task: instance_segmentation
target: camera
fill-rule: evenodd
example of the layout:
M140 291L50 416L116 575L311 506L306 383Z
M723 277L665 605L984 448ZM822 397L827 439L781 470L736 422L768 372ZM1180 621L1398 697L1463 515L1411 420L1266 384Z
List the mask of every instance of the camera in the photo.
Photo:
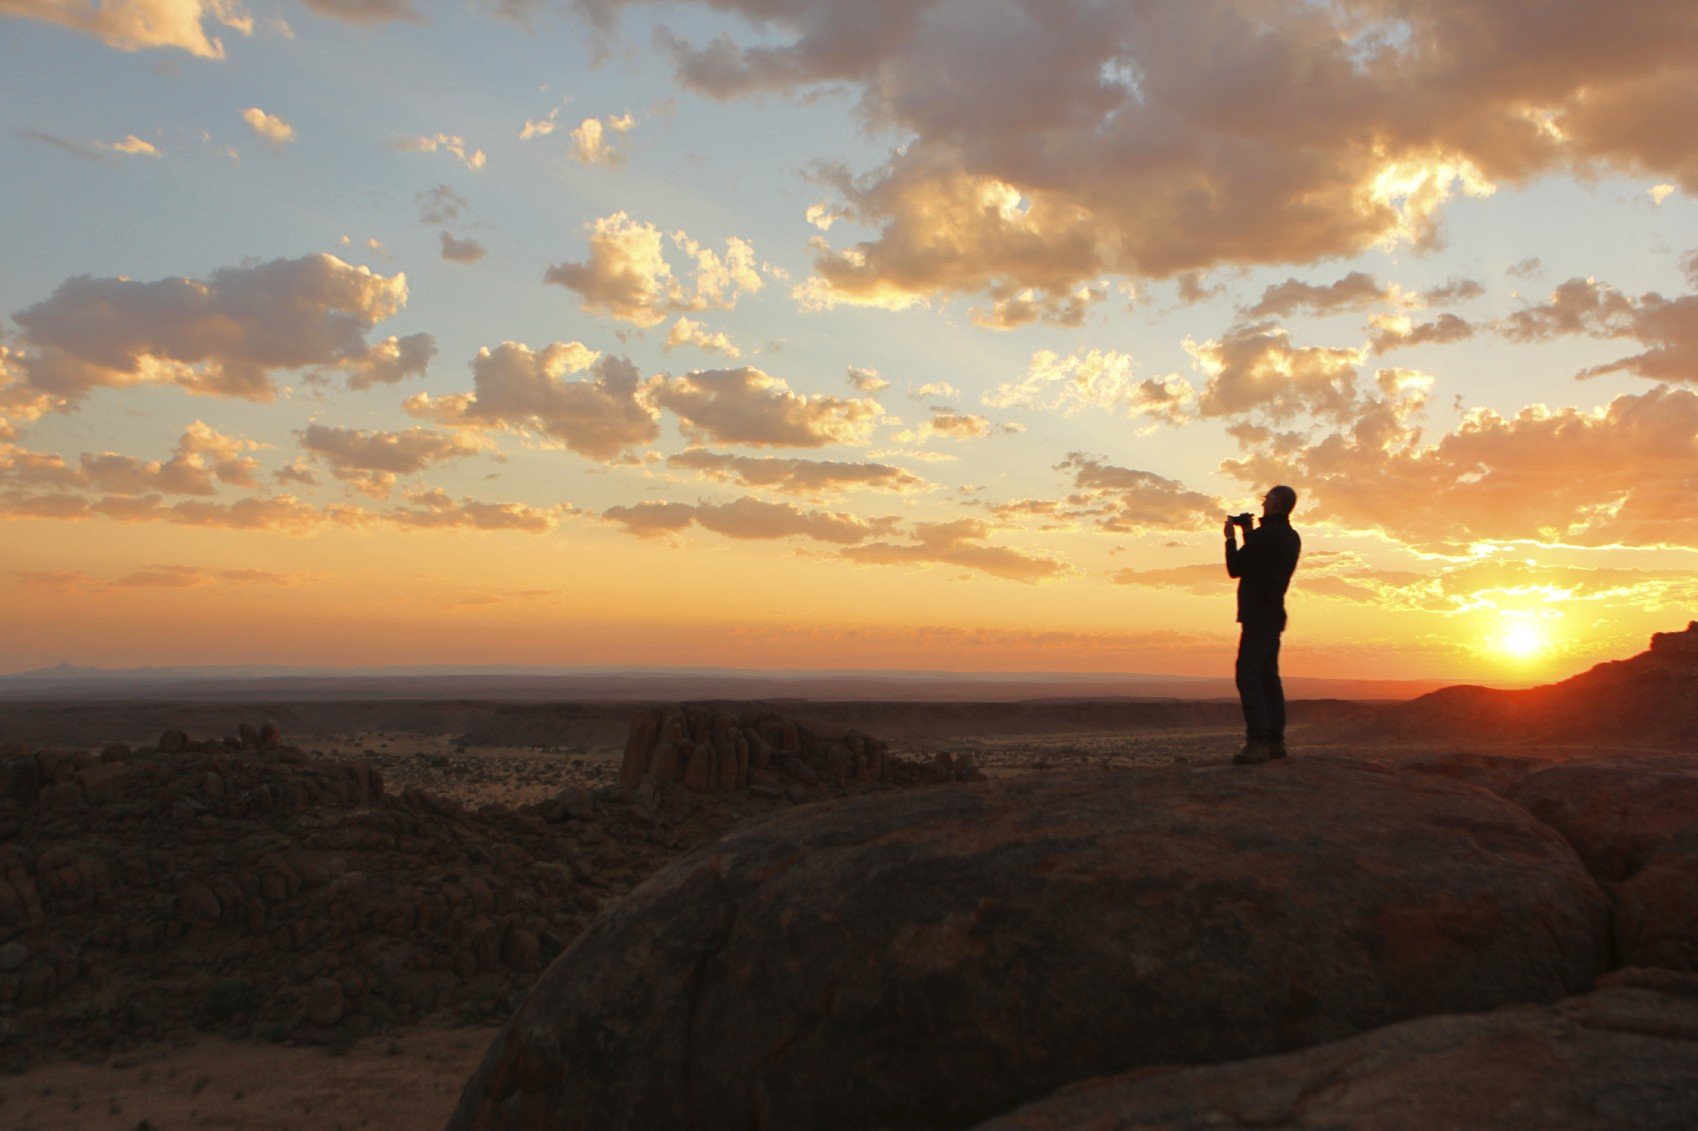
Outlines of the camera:
M1254 523L1254 516L1248 512L1229 516L1228 521L1234 525L1241 527L1248 533L1253 527Z

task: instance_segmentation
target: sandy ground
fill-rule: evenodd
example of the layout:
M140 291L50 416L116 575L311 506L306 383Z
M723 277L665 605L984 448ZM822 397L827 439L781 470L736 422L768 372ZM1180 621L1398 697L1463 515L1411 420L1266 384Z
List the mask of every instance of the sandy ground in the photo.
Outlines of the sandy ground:
M360 1128L406 1131L442 1128L493 1034L493 1029L420 1030L396 1038L366 1041L336 1056L318 1048L203 1040L185 1049L125 1055L98 1065L59 1062L0 1080L0 1126L15 1131L120 1131L196 1129L254 1129L258 1131L349 1131Z

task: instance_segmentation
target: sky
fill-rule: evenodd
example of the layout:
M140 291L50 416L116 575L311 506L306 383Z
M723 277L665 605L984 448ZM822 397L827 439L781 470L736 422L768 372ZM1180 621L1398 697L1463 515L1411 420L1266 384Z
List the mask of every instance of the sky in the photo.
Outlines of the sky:
M55 664L544 664L1222 674L1236 642L1220 524L1279 482L1295 488L1305 551L1288 600L1287 675L1519 681L1567 676L1698 615L1698 6L1505 0L1193 0L556 0L441 5L405 0L0 0L0 672Z

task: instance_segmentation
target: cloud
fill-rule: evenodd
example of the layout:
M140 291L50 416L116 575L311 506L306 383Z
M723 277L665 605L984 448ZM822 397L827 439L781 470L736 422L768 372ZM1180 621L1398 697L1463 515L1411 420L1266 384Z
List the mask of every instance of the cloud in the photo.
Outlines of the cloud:
M437 351L434 337L428 333L417 333L403 337L391 336L373 345L363 354L344 361L337 367L345 373L348 387L354 390L362 390L380 384L395 384L412 376L424 374Z
M110 588L200 588L219 583L289 585L293 580L290 575L258 569L211 569L194 565L160 565L130 573L108 583Z
M103 162L110 161L112 155L159 157L161 153L156 146L131 134L117 142L86 142L29 129L18 129L18 135L28 140L49 146L83 159Z
M0 14L56 24L100 39L109 46L126 51L155 48L177 48L203 58L222 59L224 55L223 41L206 33L205 24L213 21L245 36L252 34L253 22L233 0L104 0L100 3L68 2L61 0L0 0Z
M1123 5L1077 0L985 6L929 0L858 8L850 20L837 0L699 0L697 7L740 13L754 28L747 40L723 33L703 44L664 34L681 82L710 98L848 88L870 126L903 139L887 161L832 181L842 200L826 202L822 215L846 212L875 231L870 239L816 253L816 283L838 299L892 307L941 296L1025 289L1055 299L1107 273L1154 278L1248 264L1311 263L1393 242L1430 246L1440 241L1443 206L1455 194L1601 168L1692 187L1698 179L1687 114L1698 79L1698 15L1685 0L1648 0L1622 20L1604 6L1565 12L1529 34L1525 6L1510 0L1412 5L1385 2ZM619 0L595 0L602 14L625 5Z
M849 383L856 391L876 394L890 387L890 382L880 377L876 370L852 366L848 368L847 378Z
M959 389L945 381L934 381L922 385L910 392L910 398L917 400L952 400L960 397L962 393Z
M1341 310L1359 310L1387 301L1391 296L1390 291L1370 275L1356 271L1330 284L1320 285L1305 283L1293 278L1267 288L1257 303L1245 312L1249 317L1262 319L1287 317L1295 313L1326 314Z
M124 278L80 276L64 281L49 298L13 315L24 332L16 359L30 387L72 405L94 388L173 383L193 393L268 401L274 398L273 372L311 367L348 371L357 379L383 370L391 344L366 345L365 332L405 306L407 290L405 275L382 276L322 254L215 271L206 279L170 278L147 283ZM412 344L403 354L416 361L429 342L429 334L400 340Z
M256 486L257 461L245 453L262 445L221 434L197 419L184 432L171 459L148 461L114 452L84 453L74 466L56 454L33 452L21 448L0 446L0 481L21 488L73 488L117 495L139 496L154 493L206 496L217 494L218 484L248 488Z
M1698 512L1690 504L1698 485L1698 393L1660 386L1640 395L1623 394L1597 410L1531 405L1508 417L1488 409L1475 409L1454 429L1429 444L1391 399L1374 400L1351 427L1276 453L1259 449L1222 467L1245 482L1290 481L1304 491L1303 514L1351 528L1380 531L1413 546L1453 548L1483 541L1523 540L1593 546L1618 544L1698 546Z
M329 468L332 475L373 498L388 498L399 476L414 475L430 468L488 450L490 444L467 432L444 432L416 427L399 432L347 429L314 423L298 434L302 448Z
M279 116L272 115L257 107L249 107L242 111L242 119L264 143L275 152L296 139L296 132L293 126Z
M608 508L601 517L640 537L653 537L680 532L693 524L726 537L741 540L768 540L802 538L834 544L859 543L890 527L889 520L868 521L851 514L804 509L787 503L769 503L746 496L726 504L649 502Z
M1232 327L1219 339L1198 343L1187 338L1183 346L1209 380L1198 402L1202 415L1216 417L1258 414L1278 423L1304 413L1335 419L1347 418L1356 405L1357 367L1365 360L1364 350L1291 346L1288 330L1266 322Z
M645 328L657 325L673 312L694 312L709 308L733 309L740 295L757 291L763 286L751 244L735 237L728 239L724 257L691 239L682 230L673 234L670 241L694 262L694 288L686 288L665 258L663 235L653 224L633 220L623 211L596 220L590 227L589 254L585 261L556 263L545 272L544 283L557 284L580 293L584 311L610 316Z
M377 521L400 528L429 529L465 529L485 531L512 531L530 533L544 533L556 528L561 520L577 512L567 503L548 508L538 508L518 503L490 503L467 498L456 500L440 489L421 492L408 496L410 506L392 508L373 517L363 514L356 522Z
M70 521L104 518L126 523L153 522L305 536L331 525L354 528L386 527L401 530L456 529L542 533L555 529L562 519L577 513L568 503L542 508L511 502L494 503L465 498L456 500L437 489L408 496L409 505L374 511L344 504L320 509L289 495L252 496L228 502L188 500L167 506L158 495L89 497L69 492L37 492L0 490L0 520L54 519Z
M441 249L441 258L448 261L466 264L474 263L485 257L486 251L482 244L470 239L457 239L445 230L439 233Z
M1180 482L1146 471L1121 467L1081 452L1071 452L1055 469L1072 475L1073 493L1064 498L1052 513L1055 517L1071 521L1088 521L1102 531L1113 533L1143 533L1155 530L1183 530L1207 526L1224 511L1220 499L1191 489Z
M555 342L537 352L522 343L508 342L494 349L483 348L472 362L474 389L470 394L452 394L437 398L418 393L403 405L413 416L456 427L499 428L558 444L589 458L609 463L622 457L627 449L659 438L657 414L644 400L645 385L638 371L626 360L603 356L577 342ZM594 367L591 378L569 381L565 375Z
M520 130L518 136L522 140L530 140L541 137L545 137L555 132L559 127L558 117L560 110L557 106L541 119L527 119Z
M469 147L462 136L439 133L433 135L399 135L390 141L391 148L404 153L433 153L440 150L449 153L472 171L482 170L486 163L486 156L483 150Z
M616 165L622 163L623 158L611 148L608 142L609 134L627 134L635 125L635 119L629 114L618 116L608 116L602 119L585 118L570 134L573 144L573 157L581 163L588 165Z
M995 432L1010 433L1024 431L1024 425L1013 423L994 425L986 416L960 413L935 408L928 419L912 429L905 429L892 436L892 442L900 444L922 443L935 436L962 441L977 439Z
M1072 567L1065 561L1046 554L985 543L993 531L988 523L970 519L939 523L917 523L911 531L912 542L906 544L882 541L847 547L838 555L853 563L867 565L947 565L984 573L1003 579L1032 583L1059 578L1072 572Z
M1034 353L1026 373L1016 380L1003 383L983 400L988 407L1029 406L1071 413L1084 408L1096 408L1173 424L1183 423L1194 411L1196 395L1190 384L1177 375L1139 380L1134 377L1135 360L1129 354L1094 349L1086 353L1064 357L1048 349Z
M1443 313L1433 320L1418 323L1406 315L1375 315L1370 319L1369 350L1375 354L1425 344L1442 344L1465 340L1474 336L1477 328L1465 319L1450 313Z
M1228 579L1222 562L1150 569L1124 568L1112 572L1108 578L1114 585L1180 589L1199 595L1219 595L1230 591L1228 587L1233 583ZM1303 579L1306 583L1310 578L1306 568Z
M651 393L654 403L678 415L682 432L694 442L811 448L834 444L865 444L882 410L876 400L803 395L793 392L784 380L748 366L735 369L697 371L657 382Z
M420 191L414 195L419 208L421 224L436 225L451 223L459 219L470 210L469 202L446 184L441 184L432 189Z
M708 352L717 352L733 359L741 358L742 352L723 331L711 331L701 323L680 315L667 334L664 348L668 351L683 345L689 345Z
M1577 374L1582 379L1620 371L1658 381L1698 382L1698 293L1669 299L1653 291L1635 299L1593 278L1572 278L1554 289L1547 301L1517 310L1496 324L1500 333L1517 342L1541 341L1565 335L1582 334L1597 338L1631 338L1651 347L1643 352L1588 368Z
M867 489L900 492L924 490L928 485L923 479L893 465L871 462L828 461L775 457L754 457L717 453L704 449L692 449L667 457L666 467L694 471L711 480L774 490L782 493L812 497L852 489Z
M1571 278L1555 288L1546 302L1526 307L1502 319L1498 327L1500 333L1515 342L1535 342L1571 334L1591 334L1601 336L1617 336L1628 332L1634 310L1633 300L1615 289L1592 278Z

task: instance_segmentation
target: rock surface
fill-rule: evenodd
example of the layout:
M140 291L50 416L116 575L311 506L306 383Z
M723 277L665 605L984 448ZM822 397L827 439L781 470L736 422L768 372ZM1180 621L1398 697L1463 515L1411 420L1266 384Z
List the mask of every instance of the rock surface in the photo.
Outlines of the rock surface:
M1151 1065L1227 1061L1330 1041L1408 1017L1554 999L1589 987L1605 959L1606 901L1569 847L1522 811L1476 788L1354 764L1301 764L1294 761L1251 773L1232 767L1086 773L839 803L749 826L665 870L601 917L541 980L468 1084L451 1128L966 1128L1080 1078Z
M1698 981L1624 970L1596 992L1544 1007L1507 1009L1470 1016L1434 1016L1387 1027L1366 1035L1281 1056L1215 1066L1087 1081L980 1126L979 1131L1149 1131L1326 1128L1341 1131L1431 1131L1436 1128L1518 1131L1528 1128L1562 1128L1566 1131L1681 1131L1698 1125Z
M673 704L638 709L633 716L620 773L621 784L634 787L646 779L665 784L681 782L694 793L737 792L758 784L772 789L794 779L812 785L823 775L838 780L871 784L890 780L886 744L856 731L828 736L771 711L738 711L725 704Z

